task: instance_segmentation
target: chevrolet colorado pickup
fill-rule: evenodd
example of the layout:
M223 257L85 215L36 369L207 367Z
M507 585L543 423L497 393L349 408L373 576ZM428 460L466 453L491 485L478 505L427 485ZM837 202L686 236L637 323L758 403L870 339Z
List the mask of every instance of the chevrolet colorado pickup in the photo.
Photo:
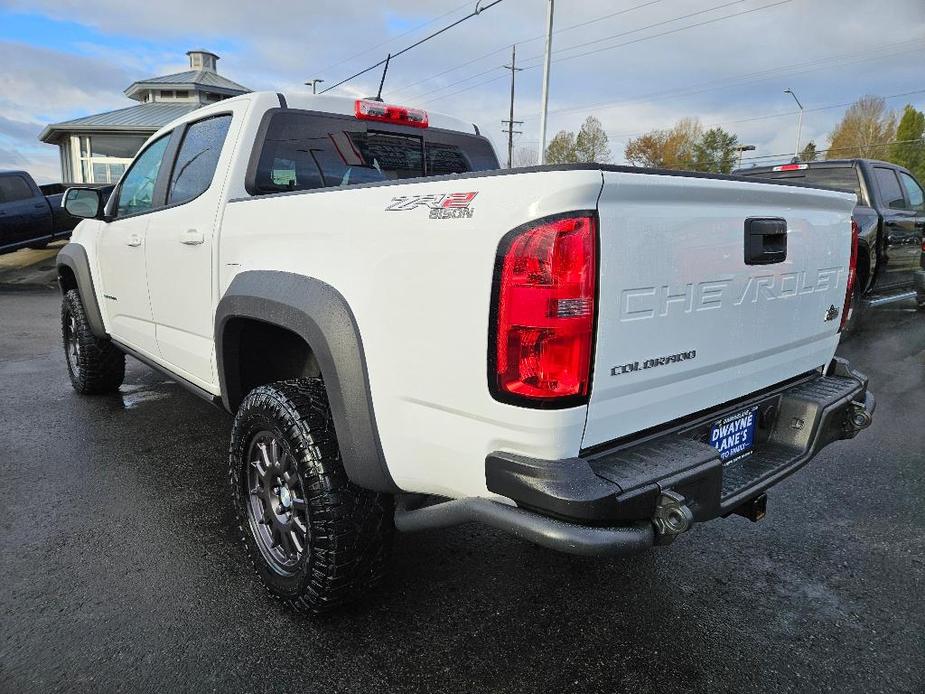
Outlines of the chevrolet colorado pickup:
M859 229L859 247L853 313L848 329L858 327L865 308L915 297L920 308L925 308L925 191L910 171L898 165L882 161L863 159L842 159L748 168L734 172L742 176L791 181L855 191L857 202L853 215Z
M627 554L670 542L697 523L737 513L756 520L764 514L765 492L834 441L851 438L870 423L874 404L865 376L834 356L855 274L854 195L783 183L596 165L499 170L494 150L474 125L445 116L377 101L255 92L200 109L160 130L143 148L104 207L98 190L74 188L65 195L70 213L86 217L58 258L64 347L71 384L81 394L115 391L124 379L125 355L132 355L234 415L229 457L230 490L245 548L269 592L310 614L329 610L367 591L382 575L393 533L478 521L552 549L587 555Z

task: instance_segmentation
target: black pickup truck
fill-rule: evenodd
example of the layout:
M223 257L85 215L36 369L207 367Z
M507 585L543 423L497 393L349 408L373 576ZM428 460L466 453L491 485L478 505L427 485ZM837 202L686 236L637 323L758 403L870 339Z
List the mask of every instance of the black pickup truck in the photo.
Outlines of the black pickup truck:
M17 250L24 247L40 248L55 240L67 237L80 220L67 213L60 203L66 188L64 184L37 185L29 173L22 171L0 171L0 254ZM95 186L105 190L106 186Z
M821 187L843 189L855 192L858 201L853 216L859 227L858 279L856 289L853 323L857 321L865 307L916 297L920 307L925 307L925 246L922 241L925 230L925 194L921 185L907 169L887 162L864 159L846 159L786 164L777 166L740 169L734 173L742 176L793 180Z

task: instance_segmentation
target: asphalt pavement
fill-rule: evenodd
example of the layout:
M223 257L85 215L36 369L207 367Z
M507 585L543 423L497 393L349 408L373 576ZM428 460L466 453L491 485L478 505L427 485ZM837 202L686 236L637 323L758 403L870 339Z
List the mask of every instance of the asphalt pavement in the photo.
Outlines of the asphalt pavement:
M396 537L392 575L385 586L363 603L318 622L294 614L263 592L236 537L224 468L231 419L130 358L126 382L118 395L88 398L75 395L68 382L58 329L59 297L53 292L0 292L0 692L98 691L511 692L925 692L925 318L906 303L875 310L865 331L840 350L869 375L879 403L873 425L853 441L834 443L809 466L769 492L768 517L756 525L738 516L698 526L668 547L626 559L594 560L558 555L477 525Z

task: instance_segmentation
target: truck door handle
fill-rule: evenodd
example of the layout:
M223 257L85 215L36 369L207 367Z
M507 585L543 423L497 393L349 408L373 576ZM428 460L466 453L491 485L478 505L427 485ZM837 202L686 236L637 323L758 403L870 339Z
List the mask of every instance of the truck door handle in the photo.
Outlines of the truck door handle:
M187 245L201 245L204 241L204 234L196 229L188 229L185 231L180 233L179 237L180 243Z
M40 209L40 210L45 208L45 205L41 203L37 203L32 206L36 209Z
M747 218L745 222L744 249L744 260L747 265L760 265L780 263L787 259L787 225L786 220L779 218Z
M137 247L142 245L142 239L140 235L136 233L132 233L127 239L126 244L131 247Z

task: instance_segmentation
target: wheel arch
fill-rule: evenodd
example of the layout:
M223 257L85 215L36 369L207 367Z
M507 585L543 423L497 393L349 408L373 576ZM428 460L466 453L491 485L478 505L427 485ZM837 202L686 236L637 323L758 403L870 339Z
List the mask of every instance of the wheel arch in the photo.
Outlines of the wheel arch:
M274 337L288 340L287 335L295 336L304 343L305 353L290 343L281 350L285 364L263 365L265 378L279 379L319 374L324 380L344 467L350 480L359 486L375 491L393 493L399 491L387 468L377 429L362 341L355 318L345 298L334 288L318 279L279 271L244 271L234 278L218 305L215 320L216 359L223 403L229 412L235 412L250 388L262 384L249 365L248 345L272 344ZM260 335L261 325L267 332L254 343L247 335ZM257 356L265 357L270 353L262 349Z
M100 308L96 296L87 253L83 246L74 242L69 242L59 251L56 260L58 283L62 293L75 289L79 292L89 326L95 337L107 340L109 336L105 329Z

